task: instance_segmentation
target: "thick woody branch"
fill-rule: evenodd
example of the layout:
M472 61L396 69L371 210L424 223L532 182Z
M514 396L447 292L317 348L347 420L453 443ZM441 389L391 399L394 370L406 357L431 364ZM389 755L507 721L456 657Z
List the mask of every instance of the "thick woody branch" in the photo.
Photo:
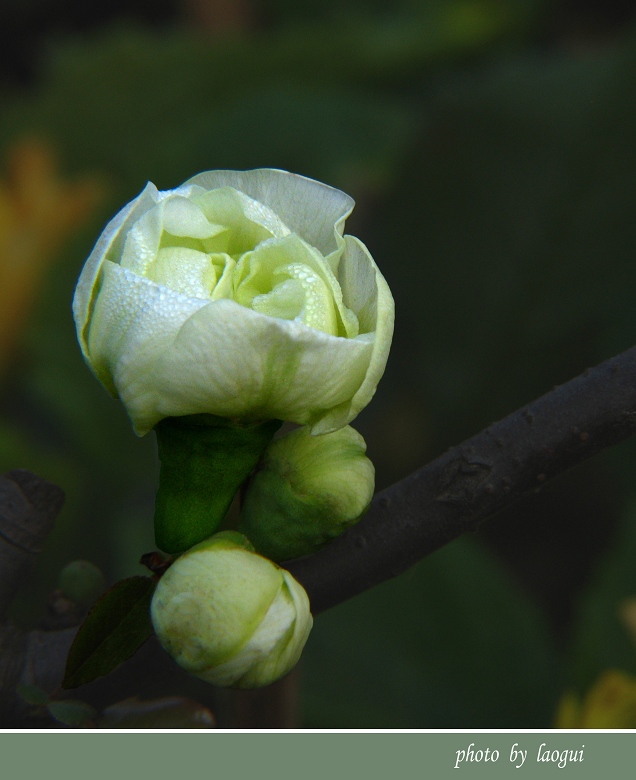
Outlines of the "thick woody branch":
M338 604L375 585L400 574L416 562L464 533L475 530L486 517L508 506L554 477L611 445L621 442L636 433L636 346L586 372L484 430L394 485L376 495L367 514L359 523L334 542L316 554L284 564L308 591L314 615Z
M0 476L0 620L4 617L7 609L20 586L24 583L53 526L56 517L64 501L64 495L61 489L27 471L17 469Z

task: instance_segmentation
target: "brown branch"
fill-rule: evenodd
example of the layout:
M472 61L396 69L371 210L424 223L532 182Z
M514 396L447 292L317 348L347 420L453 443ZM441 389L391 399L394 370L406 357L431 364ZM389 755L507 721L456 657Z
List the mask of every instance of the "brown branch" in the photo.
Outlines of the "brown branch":
M53 526L54 521L64 502L64 495L61 489L27 471L17 469L0 476L0 621L4 616L20 585L24 583Z
M564 471L608 447L624 440L636 433L636 346L586 372L484 430L394 485L376 495L367 514L359 523L327 547L313 555L283 564L306 588L315 614L338 604L377 584L400 574L420 559L466 532L475 530L486 517L510 505Z
M25 470L13 470L0 477L0 622L4 618L14 596L29 575L39 553L42 549L64 500L63 490ZM35 631L23 632L8 623L0 623L0 724L15 721L26 707L17 695L17 684L38 685L47 691L59 686L64 668L65 661L75 629L52 632Z

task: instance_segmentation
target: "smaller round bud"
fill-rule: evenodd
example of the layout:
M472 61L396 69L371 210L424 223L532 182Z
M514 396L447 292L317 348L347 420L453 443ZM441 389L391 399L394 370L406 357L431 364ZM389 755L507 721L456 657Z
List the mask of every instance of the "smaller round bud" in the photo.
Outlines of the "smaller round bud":
M86 607L90 606L103 591L105 587L105 581L104 576L100 569L91 562L83 560L75 560L66 565L59 574L58 583L58 588L67 599L81 606Z
M259 469L251 480L244 498L240 529L263 555L277 561L286 560L314 552L341 534L364 514L373 496L375 471L372 463L365 455L366 445L362 436L348 425L338 431L313 437L307 427L299 428L272 442L265 451Z
M303 588L289 573L255 552L244 536L234 532L222 532L194 547L176 560L159 581L152 600L151 615L156 634L163 647L182 668L210 683L239 688L255 688L270 684L291 670L299 658L312 626L308 597Z

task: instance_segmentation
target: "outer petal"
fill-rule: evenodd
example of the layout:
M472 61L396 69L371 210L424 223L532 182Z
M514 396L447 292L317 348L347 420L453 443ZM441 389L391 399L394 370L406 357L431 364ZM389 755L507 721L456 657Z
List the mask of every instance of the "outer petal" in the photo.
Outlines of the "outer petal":
M171 345L184 322L196 311L207 304L206 300L188 297L173 291L112 262L106 260L102 266L101 288L94 307L87 336L86 353L94 371L100 380L113 395L118 395L120 390L117 377L134 371L152 382L150 372L154 362L163 349Z
M296 233L326 256L340 248L338 238L343 235L345 221L353 209L355 203L353 199L341 191L306 177L275 169L258 169L245 171L234 171L220 170L201 173L187 181L183 186L194 184L209 189L231 186L271 209L291 231Z
M281 569L284 581L282 588L272 607L278 607L278 612L291 614L293 619L285 632L281 632L282 622L279 617L278 640L270 653L261 652L261 657L244 676L235 683L236 688L252 688L261 686L266 681L277 679L293 668L300 658L313 624L308 597L303 587L286 570ZM262 638L261 626L252 640L258 643L260 633Z
M164 417L201 413L248 421L277 418L300 423L312 423L353 396L364 381L373 348L370 336L348 339L327 335L297 322L277 319L253 311L229 300L218 300L205 305L189 317L170 341L162 336L160 347L154 344L147 360L139 354L156 319L156 312L141 310L130 326L116 366L113 370L115 384L138 433L142 436Z
M248 687L258 687L281 676L282 669L288 670L298 658L288 667L279 662L281 653L280 645L286 646L292 634L296 617L294 603L281 597L285 584L282 578L283 570L276 570L281 576L280 587L268 610L250 638L235 654L222 664L216 665L200 674L201 678L211 683L223 686ZM300 655L304 641L299 650Z
M86 327L90 314L95 289L102 265L107 256L117 262L122 252L125 240L130 227L146 212L160 200L161 196L154 184L149 182L139 196L124 207L108 224L102 233L81 272L75 292L73 303L73 311L79 342L85 359L90 363L88 356Z
M331 432L351 422L370 401L384 372L392 340L394 324L394 301L387 283L364 244L356 238L346 235L345 240L345 252L340 262L338 274L344 302L358 317L361 333L372 338L372 352L364 380L350 399L327 413L312 426L313 435Z

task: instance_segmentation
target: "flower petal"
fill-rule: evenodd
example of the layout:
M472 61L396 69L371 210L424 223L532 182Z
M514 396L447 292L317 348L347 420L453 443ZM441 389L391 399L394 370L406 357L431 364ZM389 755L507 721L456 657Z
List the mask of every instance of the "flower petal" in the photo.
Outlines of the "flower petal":
M121 254L127 234L133 224L160 200L160 194L154 184L149 182L139 196L124 207L108 224L102 233L84 266L80 275L73 300L73 312L79 341L84 357L88 362L88 351L86 337L86 326L90 315L96 283L103 263L107 256L118 259Z
M358 339L369 337L372 343L372 353L364 380L351 399L340 406L331 410L312 426L312 431L315 435L334 431L351 422L370 401L384 372L392 340L394 324L394 301L387 283L364 244L356 238L346 235L345 240L345 252L339 266L339 279L342 289L344 302L358 317L361 335Z
M169 343L165 334L148 349L144 340L155 325L155 313L151 311L152 325L144 321L143 310L131 327L114 371L116 387L138 433L142 436L164 417L207 413L248 422L276 418L301 423L312 423L353 396L364 380L372 350L372 340L367 337L347 339L327 335L298 322L277 319L248 309L232 301L224 299L208 303L188 318Z
M236 171L220 170L201 173L186 182L185 186L194 184L209 190L227 186L232 187L269 208L291 231L296 233L326 256L340 247L337 238L343 234L345 221L356 204L352 198L341 191L306 177L275 169L258 169L246 171Z
M294 233L282 239L271 239L263 243L252 252L245 253L237 265L235 301L258 311L286 319L295 319L331 335L339 335L331 280L341 297L339 286L323 257L312 247ZM301 306L280 307L281 311L274 313L286 296L280 286L286 284L285 279L294 280L301 293L290 297ZM283 307L290 310L286 313L282 312Z
M182 324L198 309L207 304L207 300L185 296L140 276L129 270L109 261L105 261L102 267L102 279L100 291L92 315L87 337L86 353L97 376L113 395L119 395L120 376L134 371L145 376L149 382L153 380L148 376L149 366L163 348L171 343Z
M163 201L164 206L163 213L163 229L172 235L197 239L208 239L226 230L225 223L219 224L211 223L198 205L183 197L175 195Z
M290 230L279 217L265 205L254 200L244 193L230 187L222 187L208 191L196 185L189 185L190 197L202 210L208 218L232 227L234 233L244 233L243 240L239 242L252 248L260 241L270 237L283 237L290 234Z
M303 587L286 570L281 569L283 584L268 614L250 642L253 647L258 648L260 643L260 657L251 667L234 685L238 688L251 688L261 686L263 680L274 680L280 677L282 670L289 670L297 663L307 640L313 624L308 597ZM272 637L269 643L264 641L266 632Z
M178 247L160 248L155 259L148 267L145 276L150 279L188 297L197 297L209 300L215 287L217 280L216 270L210 255L193 249Z

